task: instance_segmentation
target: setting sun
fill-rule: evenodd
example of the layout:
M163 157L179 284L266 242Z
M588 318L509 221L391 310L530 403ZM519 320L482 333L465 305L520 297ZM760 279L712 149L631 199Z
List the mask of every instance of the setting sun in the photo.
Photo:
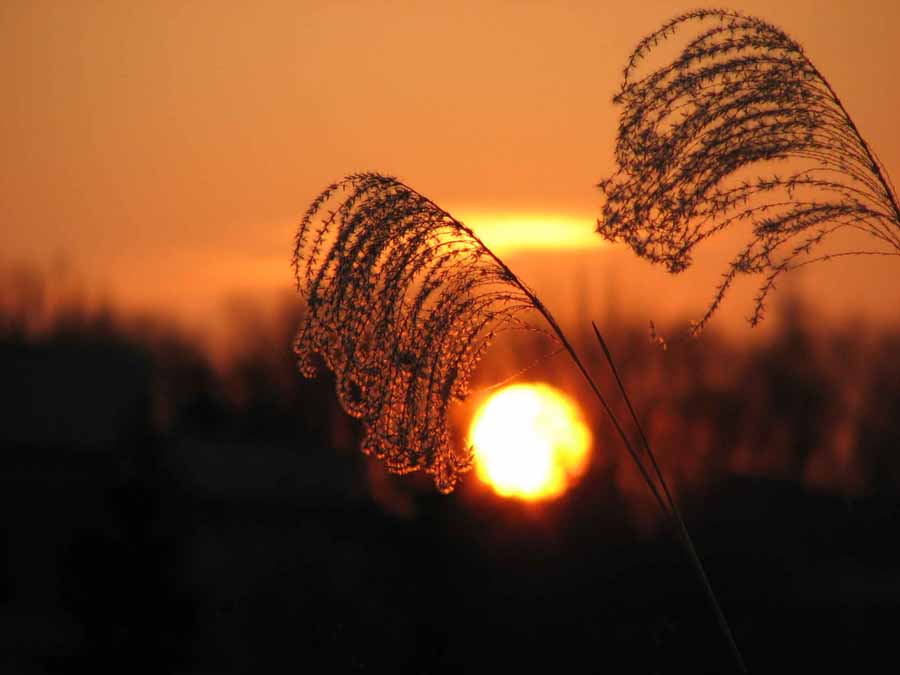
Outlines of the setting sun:
M478 477L502 496L517 497L528 500L544 499L560 495L582 474L587 465L591 436L575 403L554 388L540 382L506 387L490 397L476 412L471 425L469 439L474 447Z

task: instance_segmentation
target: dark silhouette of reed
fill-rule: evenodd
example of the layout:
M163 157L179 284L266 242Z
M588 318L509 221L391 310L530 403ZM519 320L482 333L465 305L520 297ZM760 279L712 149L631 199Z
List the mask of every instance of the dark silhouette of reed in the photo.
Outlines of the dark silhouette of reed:
M847 255L900 255L900 211L895 191L886 172L830 84L795 41L778 28L762 20L731 11L703 9L678 16L642 40L630 56L615 103L622 105L616 148L617 172L598 184L606 200L596 229L607 240L626 243L639 255L676 273L690 267L695 246L718 232L745 224L752 228L749 239L731 261L704 316L691 327L695 334L706 324L739 274L763 274L750 322L754 325L762 318L766 299L782 273L816 262ZM660 45L693 27L698 30L675 58L647 74L638 73L639 66ZM825 246L837 232L862 231L876 247L871 249L833 250Z
M431 475L440 491L451 492L460 473L471 467L471 449L455 449L447 420L450 402L465 397L473 370L496 334L514 328L541 330L562 345L598 399L656 501L662 514L668 519L692 563L740 670L745 673L744 663L680 513L596 324L593 328L640 434L641 445L633 445L603 394L555 319L540 300L469 228L431 201L395 178L374 173L360 173L331 185L312 202L297 231L293 260L298 291L304 298L308 309L295 343L301 370L308 378L317 374L312 354L319 353L335 375L339 400L347 413L363 422L362 452L384 460L389 471L402 474L420 469ZM550 330L541 329L525 318L528 313L542 316Z
M469 229L421 195L389 176L357 173L329 187L312 203L297 233L294 261L297 284L306 301L308 313L297 337L296 349L304 375L316 374L311 354L320 353L336 377L338 394L344 410L364 423L363 451L384 460L391 472L402 473L420 469L432 475L439 490L452 491L459 473L471 467L471 451L454 449L446 417L451 401L465 398L472 370L495 335L510 328L529 326L521 317L524 311L541 309L535 298ZM336 193L347 193L333 211L321 211Z

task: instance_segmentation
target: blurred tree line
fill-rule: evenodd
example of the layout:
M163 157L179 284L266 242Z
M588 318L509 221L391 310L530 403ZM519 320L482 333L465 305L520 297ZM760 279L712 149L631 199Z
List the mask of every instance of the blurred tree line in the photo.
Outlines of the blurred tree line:
M233 305L227 356L215 359L205 345L158 319L131 317L71 299L50 303L41 277L24 275L0 288L0 447L0 478L6 567L0 602L0 662L16 672L66 672L88 666L164 672L195 668L249 670L260 666L260 653L282 658L292 644L330 658L339 653L347 668L393 662L411 633L417 644L399 663L418 672L435 658L451 670L486 645L473 641L470 652L450 644L475 609L505 641L523 639L519 604L502 611L468 603L440 618L417 619L436 576L460 594L479 587L485 599L515 593L498 577L548 585L542 607L551 614L583 597L571 584L599 584L603 568L619 579L624 569L601 543L603 535L629 528L623 516L645 492L616 449L601 454L582 483L543 516L573 534L537 534L513 513L518 508L477 496L471 475L456 494L444 498L413 477L385 477L357 452L358 428L339 410L328 374L307 381L297 373L291 347L301 310L292 295L269 305L246 302ZM885 526L895 524L900 432L900 331L874 331L858 325L823 329L796 302L781 309L780 329L772 338L743 347L708 331L701 339L675 343L663 351L637 323L605 328L611 346L660 459L703 537L724 513L711 507L735 477L753 477L795 487L788 492L733 489L731 508L766 520L766 533L744 541L778 542L794 564L809 553L793 548L798 526L839 559L850 539L879 566L900 561L883 544ZM644 640L645 619L611 594L611 608L598 621L627 653ZM807 521L758 509L762 494L774 504L818 504ZM661 662L693 643L682 634L646 656ZM754 571L764 583L776 585L782 558L767 567L754 558ZM856 520L834 505L868 499L864 520ZM733 559L720 577L748 571ZM612 438L597 413L595 438ZM554 644L567 644L567 633L555 623ZM597 354L586 332L579 350ZM854 636L869 628L853 614ZM514 356L527 365L539 350ZM577 615L568 628L587 630ZM425 561L411 569L400 559ZM721 536L740 547L736 533ZM652 631L669 624L651 619ZM659 580L647 593L670 585Z

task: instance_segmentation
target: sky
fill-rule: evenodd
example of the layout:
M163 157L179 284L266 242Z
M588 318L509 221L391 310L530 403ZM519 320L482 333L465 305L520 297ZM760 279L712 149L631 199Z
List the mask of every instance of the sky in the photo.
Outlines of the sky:
M572 292L573 282L607 298L611 283L647 315L701 314L725 261L698 264L698 271L674 278L592 234L600 203L596 182L612 171L617 109L610 101L635 42L670 17L698 6L720 6L702 2L277 2L125 2L5 0L0 5L0 148L0 265L29 263L51 271L64 268L122 307L163 311L190 321L206 321L229 295L290 288L292 235L300 216L322 187L350 172L373 170L394 174L476 229L549 302ZM900 180L900 142L894 129L900 104L898 2L752 0L731 6L775 23L800 42L831 83L895 180ZM896 260L843 260L826 271L805 272L790 283L838 317L849 312L896 318L900 297ZM749 314L749 305L736 300L723 321Z

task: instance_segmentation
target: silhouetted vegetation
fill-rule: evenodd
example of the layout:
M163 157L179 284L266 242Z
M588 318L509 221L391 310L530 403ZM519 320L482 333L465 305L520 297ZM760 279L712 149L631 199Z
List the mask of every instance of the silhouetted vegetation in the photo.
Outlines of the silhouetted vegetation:
M344 410L363 421L362 451L383 460L391 472L405 474L419 469L432 476L438 489L447 494L455 487L459 474L472 467L472 449L454 450L448 419L449 404L466 399L472 373L496 335L515 328L537 331L546 322L545 334L566 352L591 389L664 515L668 519L696 570L742 673L747 671L678 508L602 336L594 323L594 330L639 433L640 445L634 444L564 332L542 301L468 228L430 200L395 178L375 173L352 174L325 189L314 199L298 229L293 258L296 282L307 309L295 345L303 374L316 375L312 357L319 354L336 377L338 397ZM520 317L528 312L544 320L537 325Z
M705 325L739 274L763 275L750 323L761 320L766 299L781 274L804 265L846 255L900 255L900 209L888 176L831 86L793 39L768 22L733 11L704 9L686 13L664 24L636 46L625 69L621 90L613 100L622 107L616 147L617 172L599 185L606 199L597 231L610 241L627 243L637 254L676 273L690 266L695 245L726 229L751 228L749 240L733 258L705 315L691 328L695 333ZM642 70L643 61L692 29L696 30L674 59L654 69ZM843 250L826 246L846 232L862 232L876 248Z
M314 357L319 354L336 377L338 397L345 411L363 423L362 451L383 460L390 471L400 474L420 470L432 476L437 488L446 493L455 487L459 474L472 468L471 448L453 446L447 415L451 403L466 398L473 370L496 335L512 328L530 328L521 315L546 311L514 274L463 224L422 195L392 177L371 173L349 176L325 189L312 203L298 230L293 258L297 286L308 310L295 341L301 370L308 378L317 375Z
M359 671L444 672L626 669L630 672L723 671L730 655L710 640L712 618L693 581L700 564L668 486L677 496L753 670L865 670L893 661L894 618L900 606L900 550L890 538L899 525L900 329L822 327L800 304L784 304L782 328L770 340L741 346L715 334L669 345L641 325L617 322L614 329L570 340L532 291L464 225L416 191L386 175L356 174L328 188L312 205L299 227L294 262L302 304L287 296L271 307L246 302L234 315L228 357L213 360L208 345L153 317L133 317L71 297L52 298L39 274L0 281L0 484L5 570L0 596L0 670L13 673ZM830 85L791 38L771 24L733 12L703 9L676 18L638 44L624 73L616 175L600 183L606 199L600 233L677 272L689 267L695 245L724 229L747 224L752 236L730 264L699 331L739 274L763 274L753 323L782 272L840 255L900 255L900 211L891 182ZM499 498L473 480L449 494L472 457L454 441L453 414L472 392L478 363L490 373L528 371L530 377L567 380L590 413L596 452L583 480L559 499L538 506ZM578 368L566 376L529 334L515 349L488 356L487 347L510 328L535 329L524 313L539 314ZM689 24L703 27L673 62L639 78L637 64ZM626 383L647 430L641 451L600 391L624 391ZM885 249L819 249L846 231L862 232ZM697 567L677 555L654 507L677 524ZM332 374L317 380L298 378L293 348L305 375L313 374L319 354ZM787 176L755 172L785 159ZM636 466L611 447L622 439Z
M158 672L252 671L324 660L336 671L389 666L395 671L434 672L594 662L599 649L611 660L628 658L635 672L653 672L676 660L709 670L723 669L728 657L710 643L711 619L686 565L654 522L635 470L612 449L609 424L594 413L595 458L584 480L562 498L537 509L494 497L473 479L447 498L413 476L393 477L356 452L361 430L339 408L330 379L297 378L290 344L300 318L294 299L287 298L272 311L249 304L236 317L234 352L221 364L212 362L202 345L157 322L132 320L109 311L64 309L29 330L6 314L0 339L3 397L2 505L7 579L2 596L3 664L11 672L73 672L87 667ZM609 332L609 340L665 470L671 476L747 659L755 668L847 664L862 667L886 654L891 613L900 605L897 550L888 536L897 526L899 372L895 363L900 334L867 332L862 326L826 332L796 306L786 308L783 332L756 347L740 348L714 335L660 350L639 325ZM541 353L525 350L485 368L512 373ZM599 356L586 334L580 351ZM550 361L533 378L561 369Z

